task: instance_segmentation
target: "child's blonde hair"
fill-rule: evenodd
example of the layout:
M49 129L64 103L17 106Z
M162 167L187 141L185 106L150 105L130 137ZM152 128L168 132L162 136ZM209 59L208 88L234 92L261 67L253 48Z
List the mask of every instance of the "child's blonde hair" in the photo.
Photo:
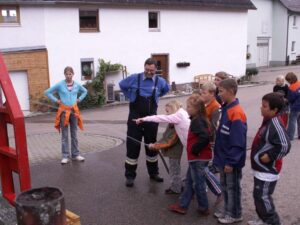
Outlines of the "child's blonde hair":
M165 105L165 106L170 108L173 113L174 113L179 110L182 106L182 105L179 101L175 100L172 100Z
M216 85L212 82L208 82L204 83L201 87L202 90L207 90L209 93L214 94L216 93Z
M283 81L283 83L285 79L283 75L280 75L276 77L276 81Z

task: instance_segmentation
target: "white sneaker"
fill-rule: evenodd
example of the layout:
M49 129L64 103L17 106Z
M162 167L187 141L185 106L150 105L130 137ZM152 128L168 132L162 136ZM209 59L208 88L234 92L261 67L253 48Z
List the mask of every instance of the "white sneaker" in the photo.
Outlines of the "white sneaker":
M74 160L81 162L85 160L85 158L79 155L74 158L71 159Z
M247 222L248 225L267 225L269 224L265 223L260 219L255 219L257 220L252 220Z
M214 213L214 217L219 218L224 218L225 216L223 212L220 212L218 211Z
M225 217L221 218L218 219L219 222L223 224L230 224L240 222L244 219L242 218L244 217L234 218L228 215L225 215Z
M69 160L68 158L64 158L61 160L61 164L66 164L70 161Z

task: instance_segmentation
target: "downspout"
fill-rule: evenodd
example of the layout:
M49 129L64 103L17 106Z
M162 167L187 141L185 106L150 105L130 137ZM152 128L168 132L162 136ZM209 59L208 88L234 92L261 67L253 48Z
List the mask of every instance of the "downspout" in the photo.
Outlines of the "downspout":
M291 16L292 16L291 11L288 10L287 25L287 29L286 44L286 62L285 64L286 66L289 65L289 60L288 49L289 33L289 20Z

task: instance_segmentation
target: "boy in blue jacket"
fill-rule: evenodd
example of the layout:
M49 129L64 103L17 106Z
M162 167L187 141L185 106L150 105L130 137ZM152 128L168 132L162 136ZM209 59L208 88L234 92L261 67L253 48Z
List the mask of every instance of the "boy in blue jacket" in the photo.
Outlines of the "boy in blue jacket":
M224 195L224 212L215 212L214 216L217 217L219 222L223 224L229 224L239 222L243 220L241 202L241 187L242 169L245 165L246 153L246 137L247 129L246 116L236 97L238 87L236 81L233 79L227 79L220 82L219 87L219 94L224 104L222 105L221 112L221 117L218 129L216 133L216 138L214 152L215 153L213 163L220 169L220 179Z
M279 178L279 173L281 169L282 159L290 150L291 144L286 131L280 117L279 113L284 106L284 101L278 93L270 93L263 96L262 100L261 113L263 117L263 122L254 139L251 150L251 165L254 177L254 187L253 194L256 211L259 217L259 220L248 221L248 225L265 225L269 224L276 225L281 225L280 220L275 208L272 197L277 181Z

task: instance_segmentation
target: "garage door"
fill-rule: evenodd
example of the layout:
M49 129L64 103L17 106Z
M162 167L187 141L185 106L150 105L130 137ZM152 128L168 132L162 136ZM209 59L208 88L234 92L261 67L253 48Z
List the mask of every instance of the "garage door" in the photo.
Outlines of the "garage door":
M25 111L30 111L29 96L28 84L27 75L26 71L16 71L14 72L9 72L10 77L14 88L20 105L22 110ZM2 96L2 101L5 102L5 97L3 93Z

